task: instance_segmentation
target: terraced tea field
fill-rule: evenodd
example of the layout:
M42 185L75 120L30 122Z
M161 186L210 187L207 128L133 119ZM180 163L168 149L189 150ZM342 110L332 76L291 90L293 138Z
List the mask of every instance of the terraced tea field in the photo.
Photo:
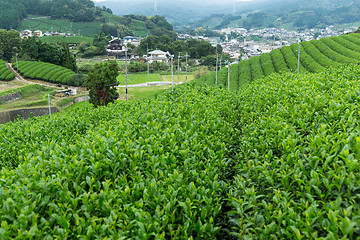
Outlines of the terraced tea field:
M349 34L328 38L323 38L319 40L314 40L307 42L302 42L300 50L301 55L300 60L300 72L305 73L309 72L313 73L321 71L327 67L335 67L341 64L354 64L360 62L360 38L359 34ZM249 60L244 60L237 64L231 66L231 78L230 89L234 91L257 79L276 73L283 72L297 72L298 44L292 44L291 46L287 46L274 50L270 53L265 53L260 56L253 57ZM218 80L219 84L227 87L227 69L224 68L219 71ZM211 85L216 83L214 74L200 78L199 82L204 82Z

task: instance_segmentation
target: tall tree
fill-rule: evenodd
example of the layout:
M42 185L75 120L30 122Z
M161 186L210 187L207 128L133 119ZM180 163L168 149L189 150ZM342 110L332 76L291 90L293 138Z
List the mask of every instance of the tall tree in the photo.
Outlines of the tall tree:
M69 48L67 43L63 42L62 45L64 56L62 59L62 63L61 64L62 66L72 70L75 71L77 71L76 59L75 58L70 52Z
M10 61L13 56L15 56L16 50L21 48L20 47L20 43L21 39L18 31L12 30L8 31L1 29L0 32L0 58L6 61Z
M106 106L108 103L113 102L119 97L119 95L115 86L119 84L118 83L116 77L118 76L119 68L115 61L106 61L108 62L97 63L93 68L89 70L86 80L84 84L90 92L90 101L95 107L102 106Z

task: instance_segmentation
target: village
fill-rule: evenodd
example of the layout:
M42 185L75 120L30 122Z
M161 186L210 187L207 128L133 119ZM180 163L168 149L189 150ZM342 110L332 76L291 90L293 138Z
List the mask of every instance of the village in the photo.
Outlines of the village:
M263 53L268 53L275 49L290 45L299 41L307 41L329 37L338 36L345 33L349 33L354 31L357 27L351 27L343 29L337 29L333 26L329 26L324 29L307 29L300 31L291 31L284 29L273 28L255 29L248 30L244 28L226 28L216 31L226 37L223 41L218 37L192 36L188 34L178 34L179 39L193 39L204 40L210 43L214 46L221 45L224 54L229 54L231 59L234 61L238 61L238 59L248 59L254 56L259 56ZM107 46L107 56L125 60L126 50L125 46L130 44L136 47L140 45L140 42L145 38L129 36L127 36L121 39L114 36ZM145 58L148 62L159 61L169 63L169 60L166 52L162 51L162 49L156 49L156 50L149 52L148 55L140 56L129 52L127 58L135 60L141 58ZM49 36L77 36L73 33L49 32L42 33L44 32L37 30L33 32L30 30L25 30L20 32L21 38L36 36L36 37Z
M209 42L214 46L220 44L223 49L223 53L228 53L231 57L231 59L247 59L253 56L259 56L263 53L268 53L275 49L290 45L298 42L301 38L301 41L309 41L315 39L319 39L327 37L339 36L339 35L352 32L356 30L356 27L350 27L345 29L337 30L334 26L330 26L323 29L306 29L302 31L291 31L283 29L272 28L256 29L252 29L248 30L244 28L225 28L217 31L220 33L225 35L225 41L222 41L218 38L211 38L200 36L191 36L187 34L182 34L178 36L182 39L194 38L197 39L203 39ZM231 36L237 36L234 38Z

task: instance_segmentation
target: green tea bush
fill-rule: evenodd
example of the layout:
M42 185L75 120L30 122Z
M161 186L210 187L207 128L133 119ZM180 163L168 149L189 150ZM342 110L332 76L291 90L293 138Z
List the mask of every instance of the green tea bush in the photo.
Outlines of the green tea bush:
M324 38L320 40L313 40L309 42L301 42L300 66L299 67L300 73L313 72L313 73L321 71L325 68L330 67L335 67L341 64L358 63L359 61L360 45L360 38L356 35L350 34L331 38L329 39ZM235 91L253 81L264 76L268 76L276 72L285 72L289 71L293 72L297 72L298 52L298 44L295 43L290 46L286 46L261 55L260 57L255 56L248 60L242 60L239 64L238 69L235 71L241 76L233 76L234 73L231 74L231 89ZM214 74L210 74L197 80L197 83L204 82L208 84L215 84L215 79ZM220 76L218 83L225 87L227 86L227 82L224 77L225 73L219 72Z
M274 50L270 52L270 54L272 61L274 65L275 71L279 73L280 72L285 72L289 71L289 70L284 57L280 49L274 49Z
M68 84L64 79L70 79L69 75L74 75L76 74L72 71L66 68L58 66L53 64L40 62L33 62L19 61L19 67L18 71L25 77L33 79L37 79L55 83ZM66 73L66 75L62 76L62 75Z
M1 60L0 61L0 81L10 81L14 79L15 77L15 76L10 69L6 66L5 61Z
M285 46L280 49L280 50L282 53L289 70L293 72L297 72L298 64L298 54L297 49L294 53L290 46ZM306 73L307 71L301 63L300 61L299 71L302 73Z
M335 69L331 68L322 73L301 75L291 74L277 75L258 81L239 93L238 111L250 114L242 114L239 118L242 134L237 156L236 173L229 191L229 199L233 210L227 211L232 227L232 235L242 239L358 239L360 235L360 217L359 186L360 166L358 162L360 150L358 94L360 70L357 66L346 66Z
M351 41L348 39L351 39L351 36L349 35L342 35L338 37L331 37L330 39L349 49L352 51L357 52L355 53L360 53L360 46L358 44Z
M346 56L344 56L344 53L338 53L329 47L322 41L311 41L311 42L317 49L323 53L329 58L334 61L340 63L356 63L360 61L350 58Z
M171 94L158 97L157 101L122 103L103 108L72 112L68 114L54 115L50 122L47 116L8 124L0 126L0 137L1 159L3 168L0 172L0 230L1 238L52 238L56 236L60 238L161 239L213 239L219 236L223 224L218 217L222 215L222 203L226 197L226 185L225 181L229 160L230 139L235 138L238 132L232 125L232 118L235 107L232 103L235 96L221 90L187 85Z
M54 115L51 120L46 116L0 125L0 239L20 238L117 239L358 239L360 235L360 166L358 162L360 155L359 69L356 64L327 69L323 72L303 74L283 73L259 79L234 93L211 86L198 86L194 83L186 84L154 100L122 102L105 107Z
M323 53L316 48L312 42L313 41L317 41L319 40L314 40L307 42L302 42L301 44L304 49L307 53L309 55L317 62L324 67L335 66L339 65L339 64L331 59Z
M337 53L347 57L350 58L355 59L358 61L359 58L360 60L360 53L352 50L346 47L346 44L344 44L344 41L341 41L341 44L335 41L334 38L322 38L320 41L327 45L330 48ZM360 48L359 46L359 50L360 52Z
M238 85L240 86L244 86L247 84L251 82L251 74L250 61L248 60L243 60L245 61L241 61L238 65L238 75L239 81Z
M251 69L251 78L253 82L255 80L261 78L264 76L264 72L263 74L261 66L260 57L258 56L253 56L255 57L251 57L249 61Z
M310 56L305 50L303 46L301 46L300 51L300 60L302 64L307 71L315 73L316 72L322 71L324 69L322 65L321 65ZM293 51L294 52L298 51L298 44L293 44L290 46Z

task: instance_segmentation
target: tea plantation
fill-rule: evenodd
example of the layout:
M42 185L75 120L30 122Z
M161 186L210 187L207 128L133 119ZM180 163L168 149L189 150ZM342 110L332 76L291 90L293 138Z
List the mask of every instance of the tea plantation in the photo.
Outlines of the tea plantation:
M71 79L75 74L72 70L56 65L50 63L40 62L22 61L18 61L18 69L19 73L23 75L26 78L42 80L54 83L64 84L69 85L73 85ZM15 69L16 67L14 63Z
M0 125L0 157L1 161L0 180L0 238L67 239L291 239L356 239L360 237L360 138L359 134L360 70L356 64L327 69L320 73L274 75L257 81L234 94L212 86L197 86L193 82L179 87L155 100L124 102L101 108L56 115L51 119L44 117Z
M4 61L0 60L0 81L10 81L14 79L15 77L14 73L6 66Z
M342 64L352 64L360 62L360 34L349 34L328 38L324 38L301 43L300 53L300 64L299 69L301 73L313 72L312 73L321 71L325 68L330 67L335 67ZM287 46L274 50L269 53L265 53L260 56L255 56L247 60L243 60L238 64L231 65L230 84L230 90L236 91L254 80L276 73L283 72L297 72L298 64L298 44L297 43ZM227 68L224 68L218 72L218 84L227 87ZM215 84L215 74L202 77L201 81L211 85Z

